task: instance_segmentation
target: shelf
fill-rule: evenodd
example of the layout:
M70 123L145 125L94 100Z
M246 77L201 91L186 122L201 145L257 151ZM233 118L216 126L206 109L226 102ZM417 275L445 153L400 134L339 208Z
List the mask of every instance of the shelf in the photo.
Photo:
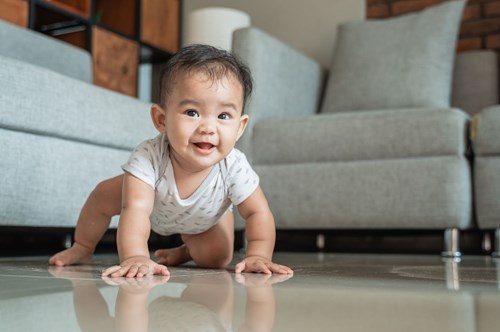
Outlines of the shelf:
M88 19L90 18L91 6L91 0L43 0L39 3L46 3L55 7L59 8L65 12L69 12L81 17Z
M43 33L81 48L89 50L90 47L88 35L89 29L89 24L87 20L80 16L72 12L71 13L63 11L61 8L45 1L40 1L42 2L36 3L34 11L35 12L32 29Z
M92 30L93 70L94 84L122 93L133 96L137 95L137 85L139 58L139 44L136 42L113 33L99 27L94 26Z
M9 22L25 28L28 26L28 4L27 0L4 0L0 2L0 18Z
M165 63L179 47L179 29L180 0L7 0L11 1L26 1L30 6L30 28L87 50L91 53L93 64L93 83L106 88L132 96L137 96L138 72L139 64L148 63Z
M173 53L177 51L179 46L179 24L180 0L141 0L141 41L160 49Z
M137 25L136 20L138 12L137 4L137 0L96 0L94 6L93 23L110 29L131 38L137 38Z

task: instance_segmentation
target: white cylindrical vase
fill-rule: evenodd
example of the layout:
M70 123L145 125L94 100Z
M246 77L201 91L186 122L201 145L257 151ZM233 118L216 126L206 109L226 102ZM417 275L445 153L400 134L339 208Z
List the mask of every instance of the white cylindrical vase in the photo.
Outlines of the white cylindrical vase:
M194 44L206 44L218 47L230 51L232 46L232 34L237 29L250 26L251 20L249 15L242 11L230 8L218 7L207 7L192 11L187 17L184 28L184 35L183 46Z

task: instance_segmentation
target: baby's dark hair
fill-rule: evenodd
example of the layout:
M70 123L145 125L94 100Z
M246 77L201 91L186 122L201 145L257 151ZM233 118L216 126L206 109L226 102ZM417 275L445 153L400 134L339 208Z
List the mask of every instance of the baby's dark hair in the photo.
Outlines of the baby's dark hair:
M210 81L218 81L225 77L229 74L233 74L236 79L240 82L243 88L243 111L253 88L253 84L250 70L238 57L231 53L221 49L212 46L200 44L195 44L184 47L171 57L162 72L160 82L160 103L163 108L167 99L177 75L181 73L200 72L207 74Z

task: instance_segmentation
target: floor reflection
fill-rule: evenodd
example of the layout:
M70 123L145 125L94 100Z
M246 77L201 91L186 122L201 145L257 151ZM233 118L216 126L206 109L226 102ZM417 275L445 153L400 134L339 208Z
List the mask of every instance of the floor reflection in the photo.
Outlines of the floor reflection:
M70 281L73 288L73 305L79 328L84 332L107 331L226 331L273 331L276 307L273 285L290 279L293 275L234 274L227 271L218 271L214 273L191 274L182 278L182 290L179 295L156 294L153 290L161 285L166 290L169 282L179 284L168 276L152 276L138 279L130 278L102 278L106 284L118 288L115 304L115 312L111 313L106 300L101 293L98 280L92 280L93 274L85 276L79 267L49 267L48 271L54 277ZM233 326L234 296L234 281L245 287L245 318L239 326Z
M500 324L500 261L485 256L465 257L461 259L443 259L437 256L300 254L278 254L274 260L292 267L295 272L294 276L249 274L236 275L230 271L200 269L193 266L170 268L171 275L167 277L156 276L139 279L104 279L99 275L102 268L115 264L116 256L99 258L93 266L47 267L46 258L0 259L0 331L188 331L335 331L364 332L368 331L483 332L497 331Z

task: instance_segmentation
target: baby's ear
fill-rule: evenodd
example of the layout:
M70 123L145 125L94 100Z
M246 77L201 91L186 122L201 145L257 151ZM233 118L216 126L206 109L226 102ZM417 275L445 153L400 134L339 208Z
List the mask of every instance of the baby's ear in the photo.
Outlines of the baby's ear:
M241 116L240 121L237 138L237 142L239 139L243 134L248 124L249 120L249 116L245 114Z
M166 118L166 111L161 107L157 104L153 104L151 107L150 113L151 115L152 121L157 130L162 134L165 130L166 126L165 122Z

